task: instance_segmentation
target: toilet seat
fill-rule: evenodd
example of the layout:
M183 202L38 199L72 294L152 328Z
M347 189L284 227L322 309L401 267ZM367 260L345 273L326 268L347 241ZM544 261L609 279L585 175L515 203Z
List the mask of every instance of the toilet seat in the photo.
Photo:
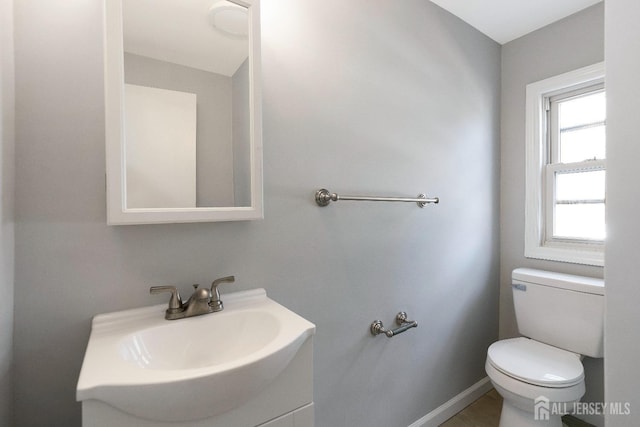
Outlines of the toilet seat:
M517 380L534 385L549 388L564 388L573 386L580 383L584 380L584 369L580 360L579 355L526 338L507 339L496 342L489 347L487 355L487 363L502 373Z

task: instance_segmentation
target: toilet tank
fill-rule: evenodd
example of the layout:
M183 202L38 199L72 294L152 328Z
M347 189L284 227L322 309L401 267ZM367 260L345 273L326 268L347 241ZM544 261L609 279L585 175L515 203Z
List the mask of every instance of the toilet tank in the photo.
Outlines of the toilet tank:
M512 272L512 290L518 329L521 334L535 340L582 355L599 358L603 356L604 322L604 280L525 268L518 268Z

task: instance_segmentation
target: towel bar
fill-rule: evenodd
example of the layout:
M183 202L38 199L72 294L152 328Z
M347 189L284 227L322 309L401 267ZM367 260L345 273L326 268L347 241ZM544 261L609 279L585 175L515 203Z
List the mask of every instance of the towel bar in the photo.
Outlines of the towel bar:
M351 196L347 195L341 196L335 193L332 193L325 189L316 190L315 199L317 204L322 207L327 206L333 201L343 200L358 201L373 201L396 202L415 202L421 209L428 203L439 203L439 197L429 198L423 194L419 194L416 198L394 197L364 196Z

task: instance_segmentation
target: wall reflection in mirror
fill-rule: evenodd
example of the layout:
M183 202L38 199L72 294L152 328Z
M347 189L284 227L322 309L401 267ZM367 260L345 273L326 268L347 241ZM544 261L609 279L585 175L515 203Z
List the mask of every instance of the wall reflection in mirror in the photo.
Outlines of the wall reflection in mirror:
M126 209L251 206L251 178L249 26L247 8L226 0L122 0L124 72L124 107L123 122Z

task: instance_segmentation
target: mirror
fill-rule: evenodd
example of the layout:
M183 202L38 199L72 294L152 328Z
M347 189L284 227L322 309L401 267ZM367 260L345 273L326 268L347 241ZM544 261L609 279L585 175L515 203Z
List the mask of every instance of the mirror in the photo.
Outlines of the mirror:
M259 0L105 0L105 79L107 182L107 218L109 224L135 224L245 220L262 218L262 140L261 133Z

